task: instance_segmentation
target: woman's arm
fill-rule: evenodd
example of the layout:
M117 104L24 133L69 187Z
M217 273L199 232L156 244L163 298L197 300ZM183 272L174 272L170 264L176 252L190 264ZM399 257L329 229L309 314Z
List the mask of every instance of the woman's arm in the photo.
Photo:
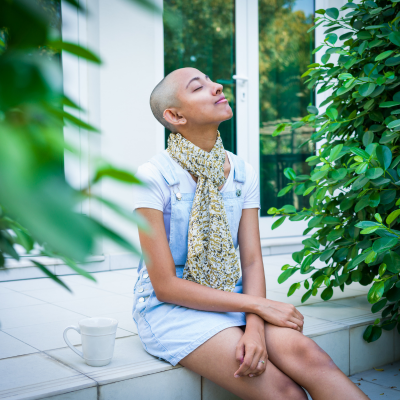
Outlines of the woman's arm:
M148 235L139 230L140 241L142 249L148 258L146 264L149 275L158 300L200 310L220 312L226 312L230 311L241 312L255 312L256 307L259 299L255 296L228 292L211 288L183 279L177 278L174 261L169 247L166 235L164 221L162 212L154 209L146 208L138 208L136 211L146 218L152 230Z
M243 293L259 297L266 298L266 290L264 270L262 256L259 231L258 214L258 208L243 209L238 232L238 239L242 271ZM265 322L258 316L253 314L247 314L246 319L247 323L261 325Z
M165 230L163 215L161 211L149 208L138 208L137 210L148 222L152 232L147 234L139 230L140 241L142 249L147 256L146 265L157 298L161 301L201 310L219 312L244 312L257 314L266 321L276 325L300 330L302 324L302 316L292 305L273 301L254 295L228 292L211 288L177 277L173 258L168 243Z
M241 262L243 291L244 294L253 295L262 298L266 298L266 290L264 270L261 250L258 217L258 208L243 209L238 232L238 238ZM236 347L236 358L241 364L239 368L235 373L238 377L247 375L250 377L261 375L265 370L266 364L260 363L259 360L267 360L268 356L265 342L264 321L258 314L246 312L246 326L245 333L239 342Z

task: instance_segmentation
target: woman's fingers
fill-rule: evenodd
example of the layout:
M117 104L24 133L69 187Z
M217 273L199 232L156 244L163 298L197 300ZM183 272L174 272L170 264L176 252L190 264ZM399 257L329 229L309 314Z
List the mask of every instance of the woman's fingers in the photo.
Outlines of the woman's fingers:
M267 356L266 351L261 348L257 348L256 346L246 346L244 359L239 368L235 373L235 377L247 376L252 377L257 376L265 370L265 363ZM264 360L264 363L261 363L260 360Z
M255 353L254 351L252 362L247 374L248 375L251 377L257 372L257 367L259 363L260 358L262 354L262 350L260 349L256 349Z
M266 351L263 351L258 358L257 365L255 372L254 371L253 376L258 376L262 374L265 370L266 368L266 364L268 357ZM260 362L263 361L265 362Z
M290 321L295 323L300 329L302 328L304 324L303 320L301 320L296 317L292 317L290 320Z
M244 357L244 352L245 348L244 343L241 342L240 341L236 347L236 352L235 357L236 355L236 359L240 364L243 363Z
M295 312L297 316L297 318L298 318L304 322L304 316L299 312L297 308L295 308Z
M300 332L301 332L301 328L295 323L291 321L287 321L286 324L287 327L290 328L291 328Z

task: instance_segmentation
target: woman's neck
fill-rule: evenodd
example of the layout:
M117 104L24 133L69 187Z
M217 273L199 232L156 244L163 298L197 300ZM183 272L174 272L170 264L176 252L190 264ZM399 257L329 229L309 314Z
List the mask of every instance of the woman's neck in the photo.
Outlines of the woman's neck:
M216 143L218 126L214 125L210 127L204 127L202 126L198 128L183 129L180 133L183 137L188 140L201 149L207 152L210 152Z

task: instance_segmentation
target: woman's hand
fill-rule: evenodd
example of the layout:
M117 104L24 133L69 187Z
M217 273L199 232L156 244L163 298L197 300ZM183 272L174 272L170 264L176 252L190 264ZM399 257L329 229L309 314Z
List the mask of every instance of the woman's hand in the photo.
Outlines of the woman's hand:
M274 325L278 326L291 328L302 332L304 323L304 317L293 305L285 303L262 298L260 298L260 301L256 307L257 311L255 312L262 318L266 321Z
M268 358L265 341L264 324L256 328L250 327L247 323L245 332L236 347L236 359L240 364L240 368L233 374L236 378L244 376L254 377L260 375L265 371L267 359ZM264 363L259 362L261 359Z

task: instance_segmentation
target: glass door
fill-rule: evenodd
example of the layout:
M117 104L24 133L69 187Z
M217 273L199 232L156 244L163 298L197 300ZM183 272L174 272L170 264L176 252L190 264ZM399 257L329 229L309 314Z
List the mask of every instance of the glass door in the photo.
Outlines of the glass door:
M264 224L266 229L273 222L266 212L271 207L280 208L287 204L292 204L299 210L309 206L308 199L291 191L283 196L278 197L279 191L287 185L288 179L283 175L284 168L292 167L298 175L309 174L310 168L305 161L307 157L315 154L314 144L301 145L312 135L311 128L303 127L292 131L288 129L275 138L271 135L280 122L296 122L309 113L305 110L309 104L315 104L313 91L309 90L301 77L309 64L313 63L314 31L306 33L313 24L314 14L314 0L259 0L258 16L259 22L259 93L260 127L259 133L260 147L260 169L261 215L267 217L268 223ZM264 237L301 235L305 227L300 222L292 223L293 230L288 220L281 228L269 233L266 231Z
M224 146L228 150L236 153L236 83L233 77L235 73L235 0L164 0L164 19L168 18L175 23L164 23L164 67L165 75L176 69L184 67L194 67L205 73L214 81L221 83L224 87L223 91L231 106L234 114L233 119L223 122L220 126L220 131ZM166 141L170 132L166 131Z

